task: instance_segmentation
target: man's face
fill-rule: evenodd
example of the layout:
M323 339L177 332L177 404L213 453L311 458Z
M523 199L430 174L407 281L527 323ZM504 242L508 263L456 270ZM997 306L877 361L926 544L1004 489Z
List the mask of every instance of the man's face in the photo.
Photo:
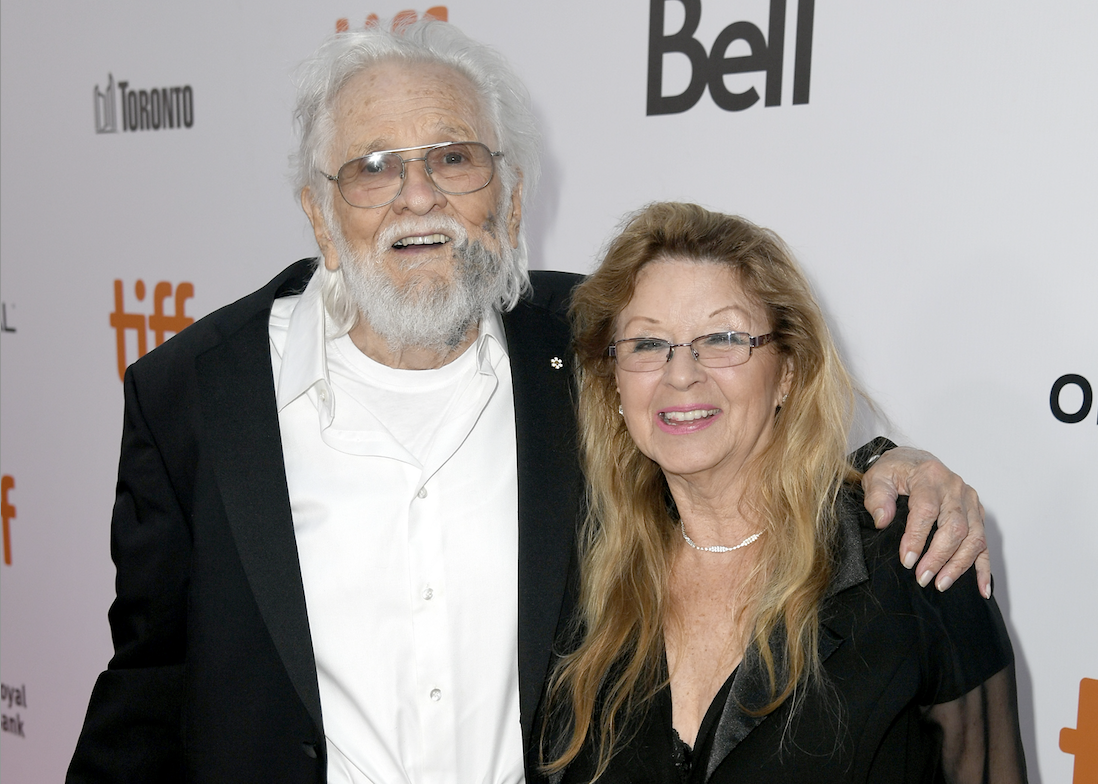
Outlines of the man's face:
M405 166L405 180L400 194L392 203L376 208L356 208L348 204L331 182L332 215L337 226L329 227L306 189L302 201L311 219L328 269L337 269L341 262L333 237L341 233L349 250L358 258L368 257L384 271L396 289L413 296L416 289L430 290L453 283L455 222L466 234L470 243L479 241L488 251L498 252L503 242L515 247L521 217L518 187L499 216L501 187L498 174L488 186L471 194L446 195L433 186L420 160ZM374 151L413 147L448 141L479 141L496 151L497 141L481 109L477 92L465 77L443 66L394 63L378 64L357 75L340 92L335 113L335 137L325 171L334 175L343 163ZM411 151L405 157L419 157L423 151Z

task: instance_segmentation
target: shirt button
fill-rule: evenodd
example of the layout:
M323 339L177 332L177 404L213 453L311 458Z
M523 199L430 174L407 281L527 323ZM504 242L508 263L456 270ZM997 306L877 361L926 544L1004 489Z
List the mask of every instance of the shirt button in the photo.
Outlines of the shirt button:
M441 690L437 688L431 690L430 695L429 694L431 700L436 702L441 700L442 694Z
M420 499L426 498L428 493L426 487L422 487L417 494Z
M433 588L428 587L424 589L422 595L425 600L431 600L433 596Z
M318 393L318 398L322 401L327 401L328 395L327 391L325 389L321 388Z

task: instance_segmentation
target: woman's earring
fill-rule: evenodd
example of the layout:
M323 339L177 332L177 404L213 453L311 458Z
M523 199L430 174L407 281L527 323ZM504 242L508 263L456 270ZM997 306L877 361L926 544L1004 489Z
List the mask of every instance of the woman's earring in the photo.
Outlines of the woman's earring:
M619 404L618 411L619 415L624 415L623 405Z

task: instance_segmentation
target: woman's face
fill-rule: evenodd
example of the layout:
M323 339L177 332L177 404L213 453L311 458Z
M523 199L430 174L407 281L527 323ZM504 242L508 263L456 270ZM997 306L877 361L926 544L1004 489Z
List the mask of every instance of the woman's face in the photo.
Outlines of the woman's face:
M677 476L691 482L730 481L749 460L762 451L771 437L775 412L791 382L790 364L779 357L772 344L755 349L747 363L727 368L707 368L695 360L688 346L676 348L671 360L655 370L641 372L615 371L627 429L641 451L660 465L669 478ZM634 296L616 320L615 340L642 337L658 338L680 344L711 333L734 331L760 336L772 329L762 306L748 298L728 267L720 264L682 259L654 261L640 271Z

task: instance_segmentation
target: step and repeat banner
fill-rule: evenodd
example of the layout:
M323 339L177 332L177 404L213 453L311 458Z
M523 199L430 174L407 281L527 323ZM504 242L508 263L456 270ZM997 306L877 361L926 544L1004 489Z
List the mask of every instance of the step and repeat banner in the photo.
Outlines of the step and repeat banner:
M1043 6L1016 0L892 4L802 0L620 0L518 4L471 0L410 8L403 2L343 0L161 3L1 0L2 231L0 235L0 393L3 544L0 647L0 776L8 784L62 780L93 683L111 655L106 613L114 594L109 532L126 366L200 317L260 286L293 260L315 254L312 235L288 179L294 68L331 31L430 12L503 51L527 82L544 132L545 176L527 211L534 268L587 271L623 214L653 199L681 199L746 216L781 233L808 269L850 365L882 414L874 428L934 452L979 490L986 509L998 597L1016 644L1023 735L1032 781L1081 783L1098 762L1098 526L1090 492L1098 475L1098 244L1098 58L1098 5L1078 0Z

